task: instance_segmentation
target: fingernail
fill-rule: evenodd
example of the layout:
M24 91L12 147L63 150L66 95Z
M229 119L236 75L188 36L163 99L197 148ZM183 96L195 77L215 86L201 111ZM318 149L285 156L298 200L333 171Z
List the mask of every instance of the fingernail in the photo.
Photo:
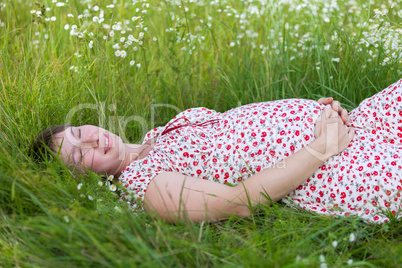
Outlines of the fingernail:
M330 108L332 107L328 104L327 103L326 108Z

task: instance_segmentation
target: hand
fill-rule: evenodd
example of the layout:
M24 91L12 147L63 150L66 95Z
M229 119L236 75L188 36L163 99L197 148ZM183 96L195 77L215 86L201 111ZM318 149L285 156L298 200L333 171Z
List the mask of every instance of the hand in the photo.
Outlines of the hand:
M318 100L316 101L318 102L325 105L331 105L331 108L338 113L343 121L346 125L350 126L350 119L349 119L347 110L344 108L342 108L339 101L334 101L332 97L327 97L329 98L321 98Z
M330 157L337 154L346 149L349 145L354 136L355 132L353 127L346 126L342 120L337 112L333 110L329 104L327 104L321 115L317 120L314 134L316 138L314 146L310 146L309 151L311 153L315 156L324 161Z

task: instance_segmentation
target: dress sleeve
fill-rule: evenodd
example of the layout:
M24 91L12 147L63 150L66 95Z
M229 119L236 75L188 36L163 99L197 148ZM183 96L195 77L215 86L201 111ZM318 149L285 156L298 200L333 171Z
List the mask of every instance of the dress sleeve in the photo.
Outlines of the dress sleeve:
M128 166L124 170L119 178L119 182L121 183L120 192L120 199L127 202L131 208L135 211L139 211L143 210L143 206L142 206L147 187L153 178L157 175L161 173L171 171L171 170L160 162L153 160L153 156L149 155L146 158L133 162Z

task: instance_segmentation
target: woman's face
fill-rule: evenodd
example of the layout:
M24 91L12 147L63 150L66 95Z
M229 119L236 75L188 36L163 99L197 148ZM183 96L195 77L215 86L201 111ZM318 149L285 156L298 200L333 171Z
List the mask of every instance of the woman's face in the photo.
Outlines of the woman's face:
M60 148L60 155L66 164L72 164L80 168L84 167L98 174L104 174L104 173L116 175L120 174L122 167L122 163L124 159L125 146L120 137L101 128L91 125L77 126L69 127L62 132L57 134L55 140L56 148Z

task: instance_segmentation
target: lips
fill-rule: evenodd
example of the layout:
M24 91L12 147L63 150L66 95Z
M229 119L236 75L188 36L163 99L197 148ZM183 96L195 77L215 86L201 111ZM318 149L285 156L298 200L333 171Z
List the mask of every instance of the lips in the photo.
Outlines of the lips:
M105 135L105 154L109 151L112 145L112 142L109 136Z

